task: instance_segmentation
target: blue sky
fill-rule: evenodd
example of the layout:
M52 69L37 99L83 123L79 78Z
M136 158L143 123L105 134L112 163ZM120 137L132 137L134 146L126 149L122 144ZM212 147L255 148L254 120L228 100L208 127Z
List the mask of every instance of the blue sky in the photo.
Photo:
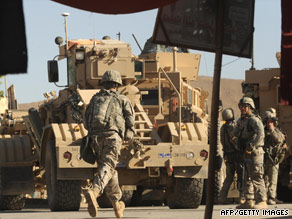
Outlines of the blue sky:
M92 38L101 39L103 35L108 35L113 38L117 38L117 33L121 32L121 40L130 43L134 54L139 55L139 49L132 36L134 33L142 48L148 38L152 35L156 17L157 10L152 10L144 12L124 15L108 15L93 13L73 8L48 0L23 0L25 20L28 51L28 74L10 75L7 76L8 86L14 83L15 89L15 94L19 104L44 100L43 93L51 91L58 91L59 89L53 84L48 83L47 68L47 60L53 59L54 56L58 54L58 47L54 42L55 36L60 36L65 37L63 12L69 12L68 25L69 39L88 38ZM279 67L275 57L276 52L280 51L281 33L281 0L256 0L254 27L255 25L254 42L255 67L258 69ZM223 56L222 78L243 79L245 70L249 69L251 65L249 59L243 58L239 59L233 56ZM199 75L213 76L214 62L215 54L199 51L191 51L202 54L202 56ZM66 85L65 61L59 62L60 78L59 85ZM225 64L234 60L238 60L226 65ZM1 84L1 89L4 89L4 83Z

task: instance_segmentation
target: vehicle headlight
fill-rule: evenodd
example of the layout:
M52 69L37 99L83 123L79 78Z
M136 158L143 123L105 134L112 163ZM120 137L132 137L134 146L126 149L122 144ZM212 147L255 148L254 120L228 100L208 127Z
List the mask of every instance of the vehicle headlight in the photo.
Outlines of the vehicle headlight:
M83 61L85 57L85 53L84 50L76 50L76 60L79 61Z
M193 159L194 157L194 153L192 152L187 152L186 154L186 158L189 159Z

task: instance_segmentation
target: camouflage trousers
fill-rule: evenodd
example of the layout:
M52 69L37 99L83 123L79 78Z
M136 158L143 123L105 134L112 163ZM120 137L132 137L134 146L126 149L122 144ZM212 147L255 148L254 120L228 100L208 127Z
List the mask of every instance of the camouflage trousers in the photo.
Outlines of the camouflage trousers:
M267 193L268 198L271 199L275 200L277 196L277 188L278 176L279 164L275 165L269 160L265 160L265 174L264 176Z
M244 190L245 198L254 200L257 202L265 201L267 200L265 184L264 179L264 152L261 146L257 148L253 149L252 153L250 155L244 154L244 159L246 166L246 176L244 186Z
M219 202L224 202L227 198L228 192L231 185L234 179L234 175L237 167L235 163L226 162L225 164L226 166L226 177L223 184L222 188L219 194Z
M98 170L97 175L93 182L93 186L98 188L103 194L104 191L111 202L114 202L120 200L122 196L121 190L119 186L118 176L118 172L115 170L118 162L118 158L120 154L120 149L122 144L122 140L118 133L114 133L109 136L93 136L93 147L96 155L98 166Z

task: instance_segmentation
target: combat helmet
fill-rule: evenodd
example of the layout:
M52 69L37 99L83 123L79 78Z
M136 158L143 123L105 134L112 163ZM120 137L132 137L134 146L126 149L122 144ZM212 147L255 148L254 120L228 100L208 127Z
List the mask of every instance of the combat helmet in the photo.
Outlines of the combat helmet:
M270 107L267 111L271 112L275 118L276 116L277 118L277 114L276 109L275 109L271 107L271 109Z
M224 109L222 113L222 117L224 121L233 120L234 118L234 113L232 108L227 108L225 109Z
M263 117L263 121L265 124L268 120L272 120L274 123L277 122L277 118L274 112L272 112L269 110L268 110L264 112Z
M107 70L104 74L102 78L100 83L101 85L105 83L106 82L114 82L120 85L122 85L122 81L121 76L119 72L115 70Z
M249 97L245 97L241 98L238 104L239 109L242 104L247 104L253 109L255 109L255 107L253 99Z

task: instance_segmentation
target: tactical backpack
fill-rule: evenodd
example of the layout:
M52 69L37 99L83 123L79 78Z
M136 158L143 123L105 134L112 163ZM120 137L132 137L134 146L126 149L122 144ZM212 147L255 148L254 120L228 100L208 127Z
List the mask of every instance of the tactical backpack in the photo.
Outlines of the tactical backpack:
M110 93L103 91L101 91L93 96L86 110L85 115L84 125L86 129L90 132L91 131L95 131L99 130L100 131L107 130L109 121L113 107L119 105L120 107L120 101L117 94L115 93Z

